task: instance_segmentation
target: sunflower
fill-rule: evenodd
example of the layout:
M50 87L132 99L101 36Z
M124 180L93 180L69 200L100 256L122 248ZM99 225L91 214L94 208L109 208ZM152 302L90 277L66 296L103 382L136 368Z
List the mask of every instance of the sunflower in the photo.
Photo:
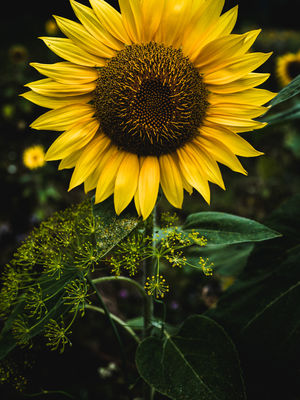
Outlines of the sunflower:
M279 81L282 86L285 86L289 84L294 78L300 74L300 51L296 53L287 53L278 57L276 61L276 73Z
M33 145L33 146L26 148L23 153L23 163L27 168L32 169L36 169L45 165L45 156L44 149L42 146L38 145Z
M263 105L275 95L267 90L255 88L266 80L270 74L252 72L268 59L271 53L248 52L261 30L255 30L242 34L231 34L237 18L237 6L221 15L225 0L119 0L120 13L103 0L90 0L91 8L71 0L71 5L80 23L60 17L55 17L58 26L66 37L41 37L50 49L65 61L50 64L32 63L33 67L47 78L27 84L31 91L23 94L25 98L41 106L52 109L35 120L30 127L40 130L65 131L53 142L46 155L46 160L60 160L59 169L75 167L68 190L84 183L85 193L95 189L95 203L101 202L113 194L116 214L120 214L133 199L139 215L147 218L155 205L160 185L166 198L174 207L181 208L185 190L191 194L194 187L209 204L210 200L209 181L225 189L218 162L222 163L234 171L247 174L236 156L252 157L262 155L237 133L262 128L265 124L252 119L267 111Z

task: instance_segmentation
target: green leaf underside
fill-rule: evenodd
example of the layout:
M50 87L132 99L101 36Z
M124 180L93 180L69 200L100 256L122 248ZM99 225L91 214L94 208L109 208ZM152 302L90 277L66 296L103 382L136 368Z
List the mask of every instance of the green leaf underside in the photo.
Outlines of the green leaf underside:
M291 107L285 110L276 113L272 113L268 114L262 118L263 121L268 123L268 126L273 126L273 125L285 123L300 118L300 103L298 102Z
M285 87L274 97L270 103L272 107L285 101L288 100L293 97L300 93L300 75L299 75L295 78Z
M247 263L248 258L252 251L255 243L236 243L238 244L226 245L208 245L204 247L194 246L187 250L185 254L187 258L189 263L193 265L198 265L199 257L208 258L210 262L214 263L213 271L223 276L237 276L243 269ZM188 266L185 267L187 270ZM201 268L199 265L199 269Z
M267 240L281 236L279 233L255 221L245 218L221 212L199 212L188 216L183 227L183 231L190 231L194 230L197 231L207 239L208 245L228 245L240 243L257 242Z
M171 336L167 334L164 340L154 337L147 338L139 345L136 356L137 369L144 380L159 392L175 400L241 400L246 398L237 354L233 344L223 328L207 317L196 315L188 318L182 326L177 335Z

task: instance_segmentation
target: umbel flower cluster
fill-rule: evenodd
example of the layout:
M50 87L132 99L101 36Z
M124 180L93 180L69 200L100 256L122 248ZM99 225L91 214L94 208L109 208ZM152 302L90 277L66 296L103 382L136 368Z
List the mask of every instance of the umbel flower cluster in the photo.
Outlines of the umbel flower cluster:
M154 239L144 235L144 223L134 225L132 221L122 218L116 223L116 216L107 224L100 216L96 215L90 199L61 212L57 212L33 231L18 249L10 263L6 265L1 277L2 285L0 296L0 316L7 321L3 333L9 330L19 346L32 346L34 337L42 333L49 347L63 351L66 345L71 343L69 336L76 317L83 317L86 309L93 299L92 276L116 275L116 280L121 274L144 279L145 292L158 298L163 297L170 289L161 271L162 263L181 268L188 265L198 268L208 275L212 274L212 266L207 260L199 259L198 266L190 265L184 255L184 249L193 245L205 246L206 240L196 232L184 233L175 223L174 216L165 214L166 225L156 233ZM154 275L146 278L141 275L144 261L150 258L154 261ZM127 233L124 238L124 229ZM119 241L123 234L124 239Z

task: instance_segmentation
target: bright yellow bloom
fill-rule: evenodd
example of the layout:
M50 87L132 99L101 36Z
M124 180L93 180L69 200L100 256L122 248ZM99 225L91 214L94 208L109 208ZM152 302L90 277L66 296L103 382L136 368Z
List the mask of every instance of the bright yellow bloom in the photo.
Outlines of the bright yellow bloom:
M95 202L101 202L113 194L116 213L120 214L133 199L139 215L146 219L155 205L160 185L169 202L175 207L181 208L185 190L192 194L193 187L210 203L209 180L225 189L218 162L224 164L234 171L247 174L236 156L253 157L261 154L237 134L259 128L266 124L253 120L266 111L265 105L275 94L255 87L266 80L270 74L252 72L269 58L270 53L248 52L261 30L250 31L244 34L231 34L237 18L237 6L221 15L225 0L119 0L121 14L103 0L90 0L92 8L71 0L71 4L80 23L55 16L58 26L67 38L41 37L51 50L66 61L50 64L30 64L47 77L26 85L32 90L22 95L27 99L50 110L35 120L31 126L39 130L63 131L46 153L46 160L61 160L59 169L75 167L70 184L71 189L83 183L86 192L96 188Z
M280 83L283 87L289 84L294 78L300 74L300 51L296 53L287 53L283 55L278 57L276 61L276 72L278 79Z
M44 166L45 162L45 155L43 147L39 145L34 145L24 150L23 155L23 162L26 167L30 169L35 169Z

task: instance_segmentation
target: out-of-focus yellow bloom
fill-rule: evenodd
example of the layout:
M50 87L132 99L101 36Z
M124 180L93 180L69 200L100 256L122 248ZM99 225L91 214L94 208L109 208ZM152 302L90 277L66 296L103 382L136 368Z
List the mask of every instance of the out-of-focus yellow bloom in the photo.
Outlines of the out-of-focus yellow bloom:
M49 35L54 35L58 33L59 31L58 27L54 19L50 19L46 21L45 26L45 32Z
M26 48L22 45L20 45L16 44L16 45L11 46L9 50L9 57L12 62L16 64L24 63L27 61L28 57L28 52Z
M43 147L39 145L34 145L24 150L23 157L23 162L26 167L30 169L35 169L44 166L45 162L45 155Z
M287 53L277 58L276 63L276 71L277 77L279 81L282 86L285 86L291 82L294 78L300 74L300 51L296 52L298 53Z

